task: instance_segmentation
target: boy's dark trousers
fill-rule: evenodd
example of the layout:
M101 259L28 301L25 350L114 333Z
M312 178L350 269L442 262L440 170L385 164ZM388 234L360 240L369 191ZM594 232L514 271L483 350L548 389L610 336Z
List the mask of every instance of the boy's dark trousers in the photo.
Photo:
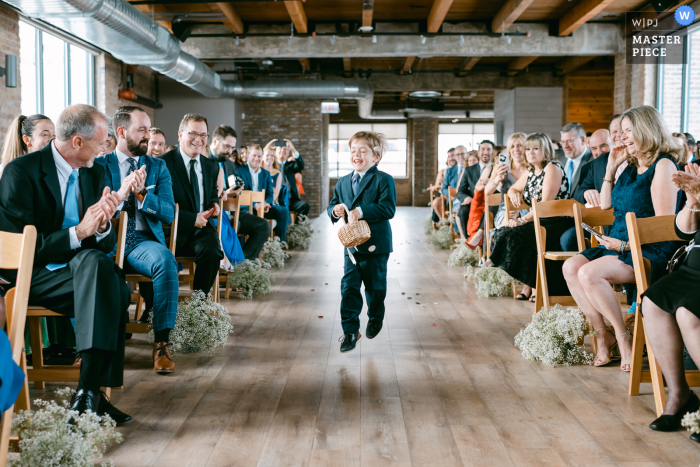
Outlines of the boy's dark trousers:
M389 254L372 254L354 253L353 255L358 264L353 264L349 256L345 256L344 275L341 284L341 314L343 333L358 334L360 327L360 315L363 305L361 290L362 282L365 286L365 294L368 305L368 315L370 320L383 320L385 312L384 302L387 289L387 266Z

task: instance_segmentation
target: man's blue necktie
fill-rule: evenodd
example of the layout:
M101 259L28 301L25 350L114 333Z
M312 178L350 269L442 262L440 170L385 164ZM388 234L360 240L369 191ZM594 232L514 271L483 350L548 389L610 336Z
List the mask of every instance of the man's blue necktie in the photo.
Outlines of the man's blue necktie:
M78 169L73 169L69 177L64 204L64 219L62 225L62 229L67 229L78 225L80 221L76 188L77 188L78 174ZM66 267L68 263L60 263L58 264L49 264L46 266L50 271L54 271Z
M356 195L359 190L360 176L358 173L355 173L352 179L352 186L353 194Z
M135 237L134 235L136 223L135 221L136 217L136 206L134 193L131 191L127 199L124 203L123 209L128 215L126 242L127 249L135 242ZM133 157L129 157L128 160L130 167L128 171L127 176L131 173L136 170L136 162Z
M569 187L569 191L570 193L572 189L573 171L573 160L569 159L565 170L565 174L568 181Z

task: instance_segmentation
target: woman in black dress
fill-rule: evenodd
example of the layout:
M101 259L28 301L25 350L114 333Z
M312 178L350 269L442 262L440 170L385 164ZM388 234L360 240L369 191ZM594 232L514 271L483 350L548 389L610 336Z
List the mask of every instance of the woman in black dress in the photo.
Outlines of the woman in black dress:
M679 172L673 175L673 182L686 193L687 199L685 206L677 215L675 225L677 235L682 239L691 240L690 249L681 267L649 287L643 295L641 310L643 314L646 334L650 346L662 371L669 389L667 401L663 414L650 425L651 429L659 431L673 431L680 428L680 422L685 413L699 411L700 401L686 383L683 356L684 344L694 362L700 362L700 228L700 167L693 163L687 163L685 172ZM700 434L693 434L690 439L700 443Z

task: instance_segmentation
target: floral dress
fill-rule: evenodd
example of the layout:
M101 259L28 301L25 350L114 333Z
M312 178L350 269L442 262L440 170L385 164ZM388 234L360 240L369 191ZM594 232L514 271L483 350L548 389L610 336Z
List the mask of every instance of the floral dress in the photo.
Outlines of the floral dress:
M511 228L503 227L495 231L493 237L494 243L490 259L494 265L506 271L510 276L531 287L536 287L537 267L537 250L534 225L532 221L523 225ZM552 161L547 164L540 174L536 175L532 168L529 174L522 195L525 202L531 206L533 199L541 202L544 177L548 170L560 170L562 175L562 182L555 199L569 199L569 184L564 174L564 169L558 161ZM541 220L541 225L547 230L547 242L546 249L551 250L561 250L559 241L562 234L575 224L572 217L554 217ZM561 271L562 262L554 262L547 260L545 264L550 295L570 295Z

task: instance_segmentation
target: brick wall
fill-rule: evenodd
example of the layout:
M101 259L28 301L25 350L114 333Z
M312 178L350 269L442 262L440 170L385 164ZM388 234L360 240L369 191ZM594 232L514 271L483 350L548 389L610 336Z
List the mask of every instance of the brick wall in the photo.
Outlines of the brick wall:
M434 182L437 171L438 119L426 118L418 118L409 121L409 147L412 151L410 174L412 174L412 182L410 186L412 193L412 206L427 206L430 200L430 193L424 190ZM397 184L397 205L399 199L405 199L409 194L407 189Z
M153 126L156 126L154 109L141 104L119 98L118 94L122 80L126 79L125 70L121 62L110 55L104 53L95 58L95 77L96 107L110 118L119 107L127 105L136 105L142 108L149 114ZM134 75L134 88L137 95L155 100L155 73L150 67L139 66Z
M311 205L310 215L316 217L327 206L328 194L328 171L326 143L324 139L324 121L327 127L328 119L321 114L320 100L293 100L258 99L242 101L244 117L241 122L240 145L257 143L263 146L272 139L283 138L291 140L306 164L303 173L303 186L306 193L300 197Z
M6 54L11 54L19 56L19 49L20 45L19 38L18 14L13 10L1 4L0 5L0 64L4 66ZM7 88L5 85L5 76L0 79L0 141L4 141L7 130L11 122L17 115L21 113L21 106L20 81L17 88Z

